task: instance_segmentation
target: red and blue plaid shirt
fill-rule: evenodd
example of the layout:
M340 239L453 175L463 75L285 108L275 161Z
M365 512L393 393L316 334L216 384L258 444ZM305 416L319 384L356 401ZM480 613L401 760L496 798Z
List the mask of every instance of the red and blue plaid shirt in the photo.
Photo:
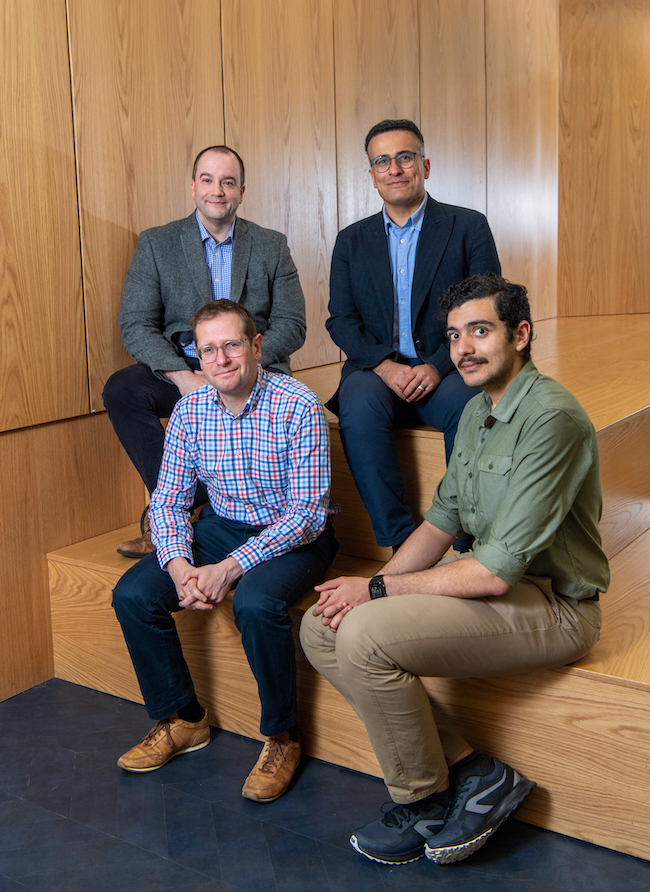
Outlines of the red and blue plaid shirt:
M313 540L324 530L328 516L339 511L329 498L331 473L329 433L322 404L309 388L287 375L270 373L259 367L257 380L243 411L235 417L225 407L215 389L209 385L192 392L178 402L169 421L158 484L151 498L149 518L161 568L178 555L192 562L192 527L188 519L198 479L205 485L211 505L218 516L266 528L232 553L244 571Z

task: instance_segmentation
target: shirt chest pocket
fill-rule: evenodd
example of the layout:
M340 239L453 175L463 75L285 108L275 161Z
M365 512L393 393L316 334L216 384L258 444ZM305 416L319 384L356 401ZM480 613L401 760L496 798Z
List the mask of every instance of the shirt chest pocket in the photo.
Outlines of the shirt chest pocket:
M509 483L512 464L512 456L506 455L484 454L477 459L476 470L478 476L479 494L479 504L482 511L489 510L498 510L498 506L505 493Z

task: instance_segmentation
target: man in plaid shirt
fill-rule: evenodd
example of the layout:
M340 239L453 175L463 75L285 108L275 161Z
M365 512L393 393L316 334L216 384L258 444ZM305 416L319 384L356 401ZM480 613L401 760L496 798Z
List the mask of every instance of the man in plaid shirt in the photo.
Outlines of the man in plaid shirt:
M198 310L191 323L203 373L210 383L179 400L167 428L163 459L157 487L151 498L150 517L156 551L146 556L123 576L114 591L113 606L120 621L150 718L158 722L145 739L117 760L121 769L144 773L161 767L175 756L207 746L210 737L207 714L198 702L171 613L183 609L212 610L234 586L233 613L252 672L256 678L261 704L261 733L267 738L259 759L243 786L243 796L259 802L271 802L286 791L300 758L296 705L295 660L289 607L323 577L338 548L329 520L338 509L329 499L330 477L329 433L321 403L312 391L291 377L268 372L259 365L262 339L249 312L238 303L218 299ZM198 480L205 486L210 500L195 525L190 523L190 512Z

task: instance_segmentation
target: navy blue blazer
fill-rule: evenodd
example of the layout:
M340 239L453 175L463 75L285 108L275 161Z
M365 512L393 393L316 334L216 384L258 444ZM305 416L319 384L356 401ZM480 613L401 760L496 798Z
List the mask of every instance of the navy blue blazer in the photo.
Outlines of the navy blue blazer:
M341 381L354 370L372 368L386 358L397 360L398 352L393 346L394 289L387 235L381 212L355 223L341 231L337 238L331 263L329 316L326 325L333 340L346 355ZM413 338L419 359L434 366L442 377L453 371L446 334L438 319L437 299L447 287L475 273L502 272L494 240L485 216L477 211L437 202L429 196L418 242L412 289ZM338 413L338 391L327 405L330 410Z

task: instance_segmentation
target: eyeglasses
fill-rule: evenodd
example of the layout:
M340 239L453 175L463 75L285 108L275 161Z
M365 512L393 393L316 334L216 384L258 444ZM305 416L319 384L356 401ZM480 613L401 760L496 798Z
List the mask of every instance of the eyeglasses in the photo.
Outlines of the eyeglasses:
M382 155L370 160L371 167L378 172L384 172L388 170L392 160L395 160L398 166L403 169L410 169L414 164L417 156L424 158L421 153L408 151L404 151L393 157Z
M219 349L223 350L224 353L227 358L235 358L244 354L244 346L246 342L252 340L252 337L242 339L230 340L225 342L221 345L208 345L202 348L197 348L196 352L200 360L206 363L214 362L217 358Z

